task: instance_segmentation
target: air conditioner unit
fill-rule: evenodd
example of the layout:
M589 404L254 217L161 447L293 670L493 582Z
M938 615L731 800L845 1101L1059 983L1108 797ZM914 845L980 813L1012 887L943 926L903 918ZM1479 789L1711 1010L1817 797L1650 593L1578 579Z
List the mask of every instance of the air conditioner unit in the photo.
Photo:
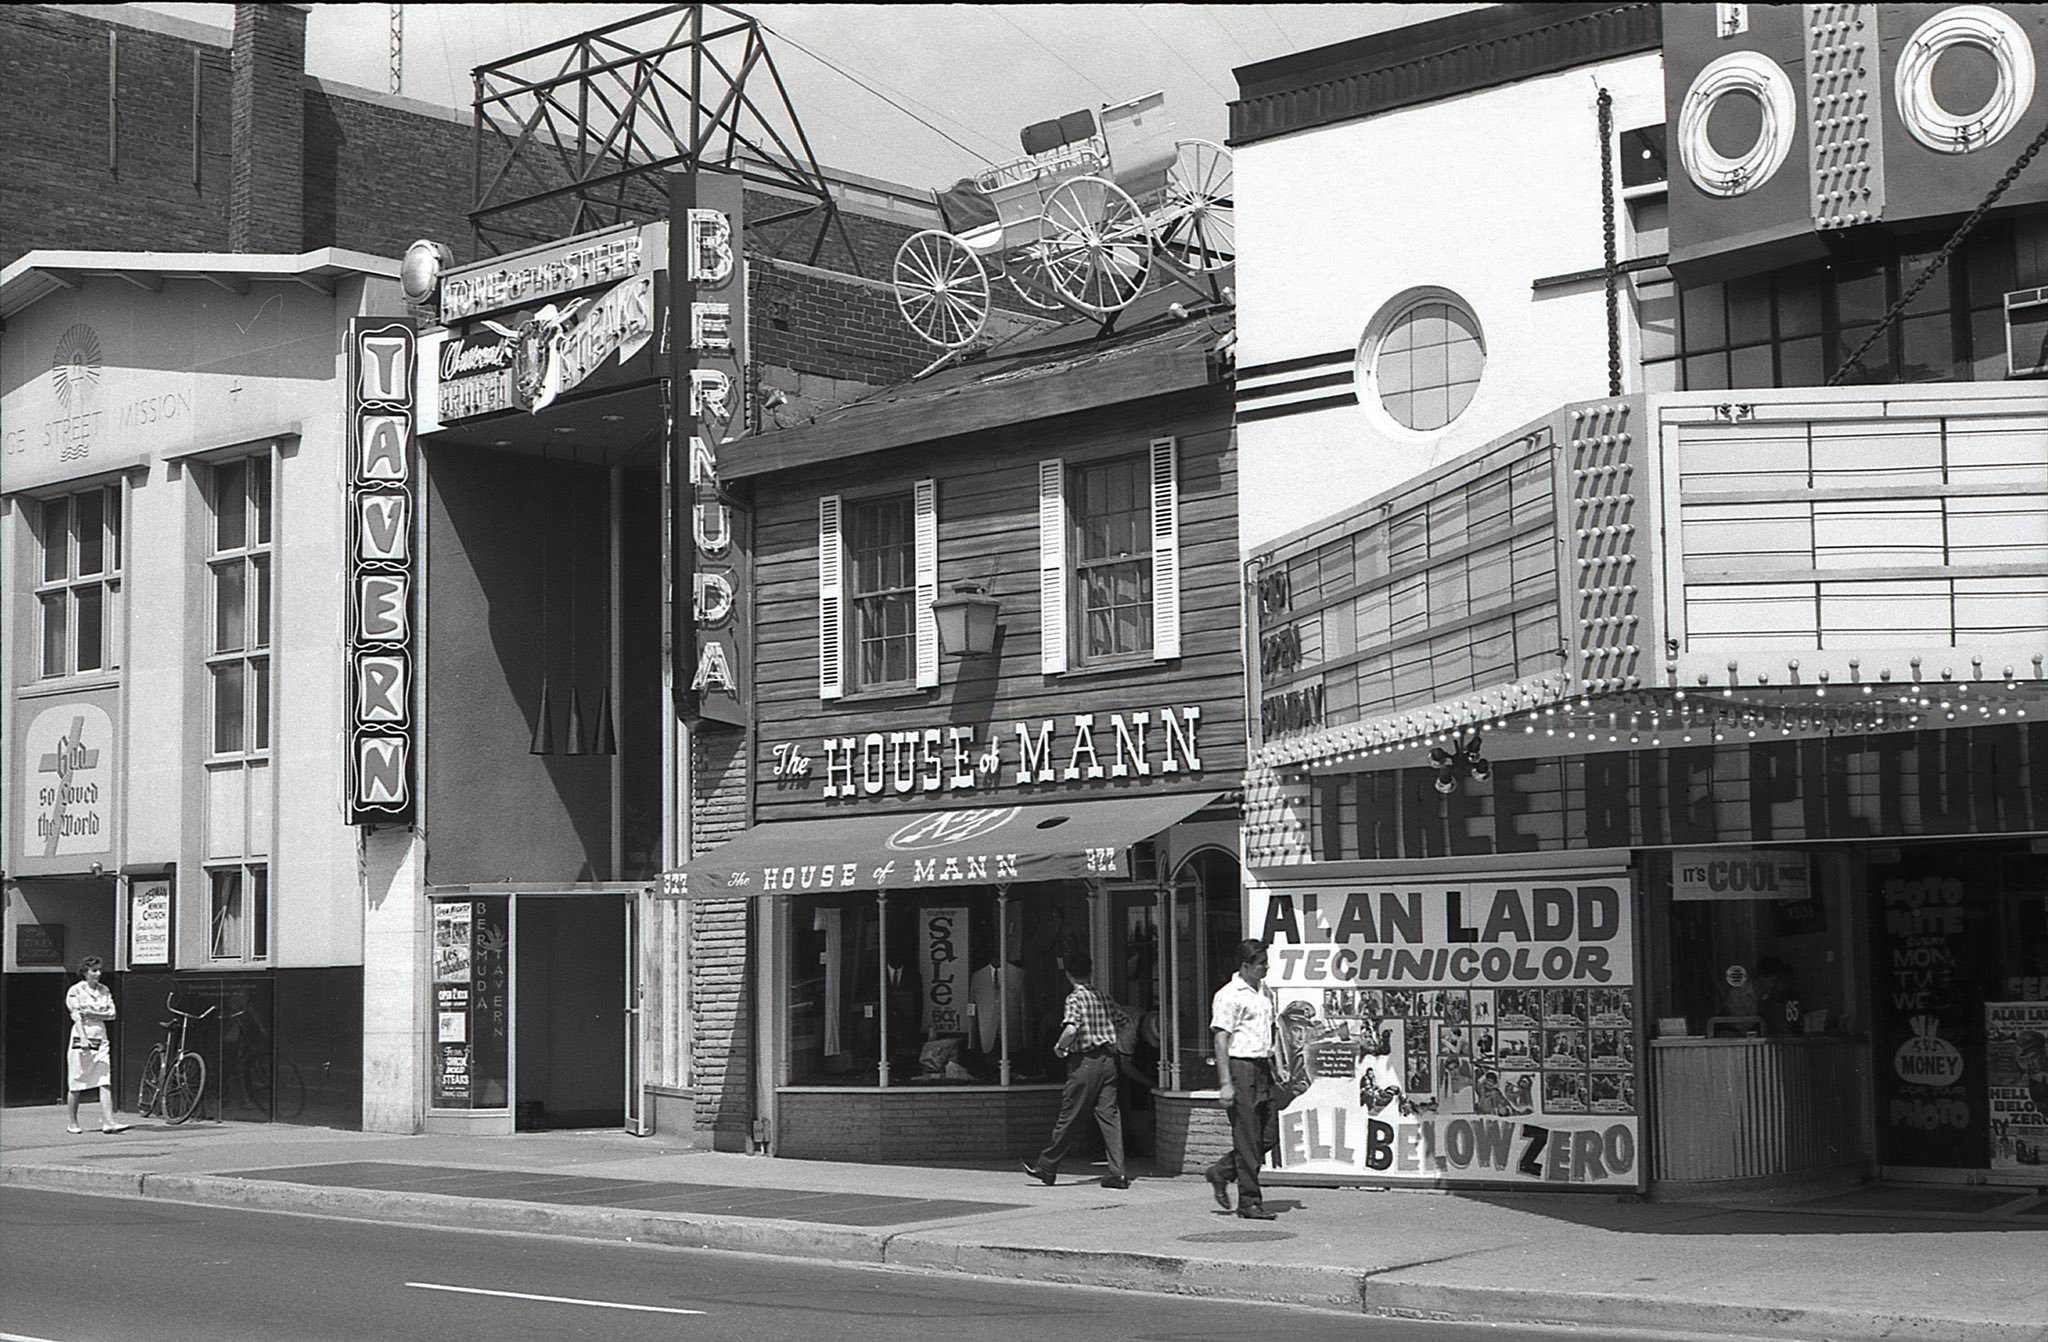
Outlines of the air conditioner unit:
M2048 287L2008 292L2004 298L2009 377L2014 378L2048 376Z

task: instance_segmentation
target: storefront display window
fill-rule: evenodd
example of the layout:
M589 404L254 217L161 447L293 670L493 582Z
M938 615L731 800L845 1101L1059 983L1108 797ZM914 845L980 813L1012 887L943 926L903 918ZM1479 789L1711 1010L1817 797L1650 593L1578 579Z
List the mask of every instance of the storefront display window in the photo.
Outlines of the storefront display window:
M1002 899L991 887L929 893L823 895L788 901L783 929L789 967L786 1007L788 1085L874 1087L1006 1084L1024 1085L1057 1083L1065 1073L1053 1051L1069 986L1061 965L1070 951L1089 948L1098 968L1095 982L1131 1016L1130 1060L1149 1083L1198 1089L1215 1085L1207 1024L1211 995L1231 974L1230 955L1240 937L1239 878L1234 854L1206 848L1182 862L1173 886L1171 935L1156 887L1060 881L1013 884ZM1090 932L1099 918L1107 937Z
M2031 1048L2048 1013L2033 1005L2048 1001L2048 856L2003 843L1907 846L1873 853L1865 878L1872 918L1873 1048L1879 1158L1887 1166L2038 1172L2048 1161L2048 1061Z
M1652 930L1652 954L1666 957L1665 970L1653 976L1652 1012L1658 1036L1723 1038L1860 1033L1865 1026L1852 911L1854 862L1843 851L1716 848L1645 853L1644 880L1650 909L1661 911L1662 934Z
M888 1085L1000 1084L1006 1022L1011 1081L1057 1080L1060 1064L1051 1054L1067 986L1059 965L1064 952L1088 946L1088 894L1077 882L1017 884L1003 901L992 888L879 897L870 891L791 902L787 927L791 966L788 1011L790 1085L879 1085L886 1052Z

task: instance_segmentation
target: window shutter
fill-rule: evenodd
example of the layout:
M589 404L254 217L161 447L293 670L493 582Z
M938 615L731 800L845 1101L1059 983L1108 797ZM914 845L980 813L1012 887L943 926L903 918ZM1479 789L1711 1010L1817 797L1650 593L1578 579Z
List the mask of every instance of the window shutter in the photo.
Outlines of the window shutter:
M843 552L841 534L841 499L837 494L820 497L818 535L819 602L818 650L819 654L819 698L836 699L844 693L844 629Z
M1064 497L1065 467L1063 459L1048 459L1039 463L1039 552L1041 623L1041 670L1047 674L1064 673L1067 668L1068 631L1067 608L1067 524Z
M1177 438L1165 437L1152 440L1150 451L1151 475L1153 632L1153 660L1178 659L1181 654L1180 579L1177 471Z
M939 649L936 619L932 607L937 597L938 548L937 541L936 484L931 478L916 481L914 489L913 559L915 591L915 682L918 688L935 688L939 683Z

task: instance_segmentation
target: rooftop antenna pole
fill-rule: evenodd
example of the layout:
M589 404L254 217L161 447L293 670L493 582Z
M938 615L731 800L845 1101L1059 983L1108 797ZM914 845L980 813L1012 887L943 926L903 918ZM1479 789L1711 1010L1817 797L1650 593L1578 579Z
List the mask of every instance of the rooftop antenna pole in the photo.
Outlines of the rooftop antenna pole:
M389 92L394 95L402 93L403 55L403 4L395 3L389 5Z

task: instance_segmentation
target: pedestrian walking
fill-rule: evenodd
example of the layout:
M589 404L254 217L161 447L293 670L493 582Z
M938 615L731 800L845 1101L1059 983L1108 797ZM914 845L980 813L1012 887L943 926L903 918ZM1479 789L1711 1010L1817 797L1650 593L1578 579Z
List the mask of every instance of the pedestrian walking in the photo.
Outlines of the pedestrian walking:
M125 1131L128 1125L116 1122L112 1100L110 1046L106 1024L116 1017L116 1004L110 991L102 983L103 961L98 956L86 956L78 963L79 980L67 990L66 1005L72 1020L67 1046L67 1073L68 1133L80 1133L79 1111L82 1094L97 1088L102 1115L101 1131L108 1134Z
M1229 1114L1233 1148L1204 1171L1218 1206L1231 1211L1231 1185L1237 1188L1236 1215L1247 1219L1272 1220L1276 1216L1265 1208L1258 1174L1267 1154L1277 1146L1278 1103L1273 1069L1275 1009L1262 987L1268 968L1267 945L1261 940L1239 942L1237 973L1213 996L1211 1025L1215 1062L1220 1079L1219 1099Z
M1060 1163L1078 1137L1082 1117L1092 1110L1106 1149L1109 1173L1101 1181L1105 1188L1128 1189L1118 1095L1117 1041L1128 1016L1091 987L1092 962L1086 951L1069 950L1061 961L1072 986L1063 1011L1063 1027L1053 1051L1066 1059L1067 1071L1059 1113L1050 1141L1037 1158L1024 1161L1025 1172L1047 1185L1054 1184Z

